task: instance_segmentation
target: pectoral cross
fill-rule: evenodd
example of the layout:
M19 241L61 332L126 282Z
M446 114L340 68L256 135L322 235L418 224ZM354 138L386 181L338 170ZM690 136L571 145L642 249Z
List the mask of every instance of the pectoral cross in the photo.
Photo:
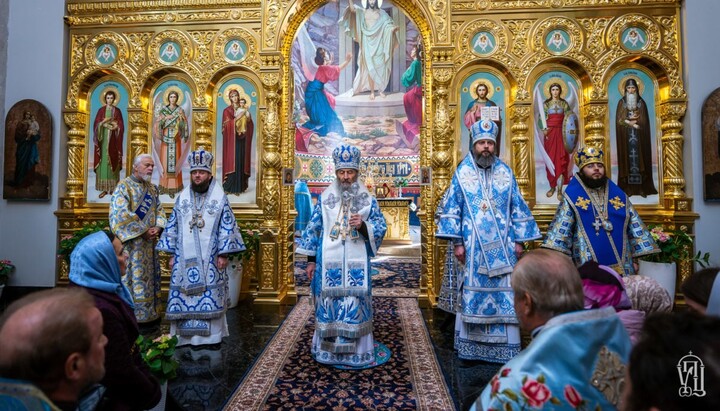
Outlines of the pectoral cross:
M596 231L596 235L599 235L600 228L602 227L602 223L600 219L598 218L596 218L594 222L592 224Z

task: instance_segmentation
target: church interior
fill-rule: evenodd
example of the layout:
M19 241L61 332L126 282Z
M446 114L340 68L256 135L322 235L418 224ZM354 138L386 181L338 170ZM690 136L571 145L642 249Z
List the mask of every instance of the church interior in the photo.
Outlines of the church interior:
M719 2L676 0L362 0L150 0L146 1L10 0L0 5L0 129L5 130L0 218L0 257L15 266L0 296L0 310L33 291L69 285L69 255L79 236L109 226L114 187L133 172L133 158L149 153L156 164L151 178L168 217L184 187L192 186L188 153L202 149L214 155L212 174L222 186L248 251L228 264L230 304L227 314L229 335L218 346L176 348L177 377L168 382L167 391L184 410L359 409L468 410L503 364L459 359L454 346L454 316L438 309L450 242L440 238L437 211L461 161L474 149L473 123L489 118L498 128L494 154L506 164L544 237L573 174L579 171L573 160L582 147L602 149L607 176L626 193L645 225L684 233L692 240L685 250L711 267L720 266L716 229L720 224L720 45L712 28L720 11ZM391 363L363 370L344 370L316 363L310 353L315 319L308 257L298 252L312 207L336 178L333 151L344 143L360 148L359 178L377 202L388 227L384 240L371 261L374 334L391 351ZM680 285L701 267L692 259L682 259L663 283L674 302L674 311L688 310ZM25 168L18 134L26 113L32 113L38 131L33 162ZM159 253L162 304L166 304L171 284L171 255ZM364 34L360 15L368 9L382 22L381 34ZM170 331L167 319L140 325L141 334L154 337ZM548 129L554 128L559 144L550 147ZM524 243L527 250L539 248L542 238Z

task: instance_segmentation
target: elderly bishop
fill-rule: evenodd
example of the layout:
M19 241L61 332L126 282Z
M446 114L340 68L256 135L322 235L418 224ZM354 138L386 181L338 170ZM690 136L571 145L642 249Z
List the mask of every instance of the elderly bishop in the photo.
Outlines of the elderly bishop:
M376 357L374 348L370 267L370 258L375 255L383 239L387 228L385 220L376 200L358 179L360 164L360 151L357 147L341 144L332 152L337 179L322 192L314 209L296 252L308 256L307 274L311 279L311 292L314 303L316 322L311 351L314 358L320 363L347 368L368 368L384 362L389 358L389 350L378 342L380 355Z

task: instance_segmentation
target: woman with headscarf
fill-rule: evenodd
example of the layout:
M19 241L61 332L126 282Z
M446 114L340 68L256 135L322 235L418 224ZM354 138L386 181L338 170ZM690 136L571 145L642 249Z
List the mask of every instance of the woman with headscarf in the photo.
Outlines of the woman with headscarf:
M103 317L103 331L108 340L105 350L105 366L106 372L101 384L107 388L102 405L102 410L142 410L151 408L159 402L161 397L160 385L142 359L135 343L139 333L137 322L133 311L134 305L130 292L122 283L121 278L125 272L127 264L121 241L110 232L103 231L94 233L82 239L72 252L69 277L71 285L83 287L95 298L95 302Z
M681 288L690 311L703 315L712 316L720 316L720 276L719 274L720 268L719 267L708 268L698 271L693 274L682 284Z

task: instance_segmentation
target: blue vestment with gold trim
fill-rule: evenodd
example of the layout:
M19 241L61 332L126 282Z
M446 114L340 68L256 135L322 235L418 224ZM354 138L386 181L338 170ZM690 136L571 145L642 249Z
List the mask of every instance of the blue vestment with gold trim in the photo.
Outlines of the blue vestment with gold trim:
M645 255L656 253L659 249L647 228L625 193L614 183L608 179L606 195L601 205L607 209L607 218L598 217L597 207L593 206L589 189L582 184L578 177L574 176L565 191L564 196L548 229L547 236L541 246L559 251L571 256L577 267L590 260L611 267L623 276L635 274L632 259Z

